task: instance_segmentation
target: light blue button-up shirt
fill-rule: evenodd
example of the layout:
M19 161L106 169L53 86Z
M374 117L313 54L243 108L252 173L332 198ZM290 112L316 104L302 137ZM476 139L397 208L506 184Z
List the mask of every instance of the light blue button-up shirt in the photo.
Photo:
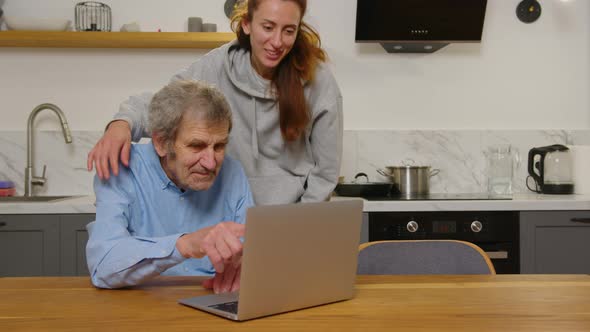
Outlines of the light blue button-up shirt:
M213 185L206 191L181 191L167 176L162 167L153 144L132 144L129 167L119 166L120 174L104 181L95 176L94 187L96 198L96 220L88 225L89 239L86 250L88 266L93 284L97 287L106 288L115 288L139 284L149 278L159 275L213 275L215 271L208 258L196 259L185 259L176 248L176 241L180 236L223 221L233 221L244 224L247 207L254 205L247 178L239 162L227 156Z

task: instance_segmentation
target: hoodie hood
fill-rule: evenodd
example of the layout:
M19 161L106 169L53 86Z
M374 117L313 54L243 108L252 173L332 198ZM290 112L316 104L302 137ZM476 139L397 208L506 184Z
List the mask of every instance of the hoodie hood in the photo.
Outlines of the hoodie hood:
M251 64L250 53L247 49L241 48L236 40L229 45L224 61L224 66L227 74L233 84L240 90L253 97L273 100L277 99L272 96L270 86L270 81L263 78L257 73Z

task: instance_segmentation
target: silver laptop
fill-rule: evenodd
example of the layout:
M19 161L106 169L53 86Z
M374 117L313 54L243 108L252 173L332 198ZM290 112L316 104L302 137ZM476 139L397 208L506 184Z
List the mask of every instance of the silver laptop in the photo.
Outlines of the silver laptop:
M346 201L263 206L249 208L247 212L246 227L239 292L201 296L179 300L179 303L212 313L230 319L240 321L353 298L362 218L362 200L348 200Z

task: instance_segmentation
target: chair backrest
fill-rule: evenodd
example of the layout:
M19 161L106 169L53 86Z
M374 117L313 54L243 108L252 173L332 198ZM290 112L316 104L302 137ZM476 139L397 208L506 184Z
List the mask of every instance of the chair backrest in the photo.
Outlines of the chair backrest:
M472 243L454 240L422 240L410 241L395 240L391 241L381 241L364 243L359 248L358 265L357 274L380 274L384 275L391 274L495 274L495 270L489 258L481 248Z

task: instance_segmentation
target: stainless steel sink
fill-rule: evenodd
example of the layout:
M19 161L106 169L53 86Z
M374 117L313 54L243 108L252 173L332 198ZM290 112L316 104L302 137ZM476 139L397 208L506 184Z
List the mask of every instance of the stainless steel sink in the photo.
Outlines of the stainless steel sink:
M7 197L0 197L0 203L4 203L27 202L52 202L66 199L70 198L79 197L77 196L11 196Z

